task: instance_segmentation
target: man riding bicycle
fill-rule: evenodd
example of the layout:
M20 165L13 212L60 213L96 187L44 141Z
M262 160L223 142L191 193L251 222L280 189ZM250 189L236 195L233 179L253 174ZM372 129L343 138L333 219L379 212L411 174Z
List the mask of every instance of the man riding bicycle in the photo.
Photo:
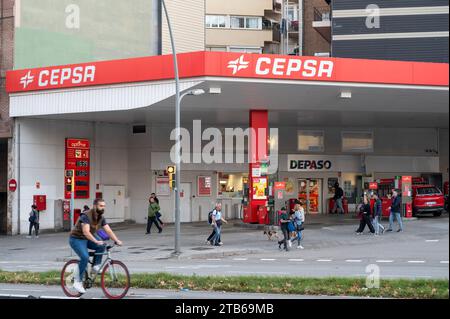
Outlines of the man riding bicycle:
M122 242L117 237L111 229L103 215L104 215L106 205L104 199L95 199L93 203L93 208L90 210L81 214L70 236L69 243L72 248L80 258L78 269L78 276L75 277L73 286L79 293L84 294L86 292L83 286L83 274L85 273L89 260L89 249L95 251L94 264L93 271L98 273L102 259L102 254L105 250L105 244L97 232L102 228L107 234L118 246L122 246Z

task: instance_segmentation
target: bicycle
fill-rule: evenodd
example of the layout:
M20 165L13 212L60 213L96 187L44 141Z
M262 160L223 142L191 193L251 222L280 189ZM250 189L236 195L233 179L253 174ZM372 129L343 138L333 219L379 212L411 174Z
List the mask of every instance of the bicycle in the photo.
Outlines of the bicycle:
M83 285L86 290L92 288L98 275L101 275L101 287L103 292L108 299L121 299L125 297L130 287L130 277L129 272L125 264L120 261L112 259L110 250L116 246L114 245L108 245L104 253L98 254L94 252L89 252L89 263L83 279ZM67 262L64 266L61 272L61 286L66 296L76 298L81 297L82 294L75 290L73 287L75 276L78 276L79 270L79 260L74 259ZM99 271L94 273L88 271L89 268L92 269L94 265L94 257L97 255L107 256L101 265Z

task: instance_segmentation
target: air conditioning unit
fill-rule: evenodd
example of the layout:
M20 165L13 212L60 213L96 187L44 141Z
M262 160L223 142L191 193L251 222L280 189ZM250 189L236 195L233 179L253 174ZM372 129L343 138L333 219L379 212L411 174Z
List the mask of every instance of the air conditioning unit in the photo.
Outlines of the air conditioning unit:
M330 52L318 52L314 54L316 55L314 56L319 57L330 57Z

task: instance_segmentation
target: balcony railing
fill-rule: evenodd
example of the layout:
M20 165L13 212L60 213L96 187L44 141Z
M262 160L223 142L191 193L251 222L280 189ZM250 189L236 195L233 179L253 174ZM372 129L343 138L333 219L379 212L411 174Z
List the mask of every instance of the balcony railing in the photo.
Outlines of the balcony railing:
M315 7L314 10L314 21L331 21L332 17L332 15L331 10L329 6L324 6L322 7Z

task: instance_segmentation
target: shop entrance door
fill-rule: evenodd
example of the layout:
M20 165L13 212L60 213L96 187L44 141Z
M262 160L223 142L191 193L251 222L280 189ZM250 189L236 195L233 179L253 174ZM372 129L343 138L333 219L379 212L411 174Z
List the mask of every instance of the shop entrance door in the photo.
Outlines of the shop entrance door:
M306 203L306 212L312 214L316 214L323 213L322 206L322 185L323 179L300 179L299 182L299 188L298 186L299 191L298 198Z

